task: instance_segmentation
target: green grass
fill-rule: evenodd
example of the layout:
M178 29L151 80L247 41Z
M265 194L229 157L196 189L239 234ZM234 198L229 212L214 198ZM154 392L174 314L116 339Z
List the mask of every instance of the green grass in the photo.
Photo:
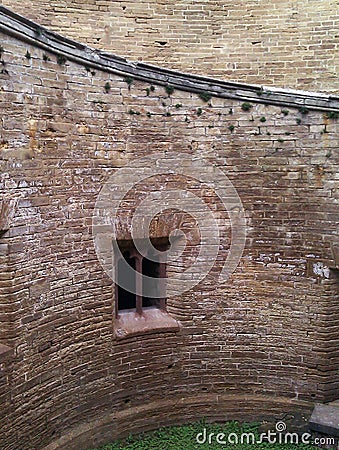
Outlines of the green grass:
M95 450L226 450L257 450L261 449L292 450L309 450L319 448L308 444L279 444L279 438L276 443L270 444L266 442L262 443L258 443L260 435L259 424L241 424L237 422L229 422L225 424L209 424L202 421L194 424L182 426L175 426L167 428L162 428L155 431L134 436L130 436L124 440L120 440ZM241 444L241 437L242 433L252 433L255 444L253 445L245 440ZM202 433L206 428L206 443L197 443L197 437L198 433ZM218 440L224 440L227 444L217 443L216 439L217 433L224 433ZM214 433L209 444L208 439L209 433ZM204 435L200 435L201 442L204 440ZM227 441L231 438L231 444ZM238 444L235 442L238 438ZM274 431L274 427L270 430Z

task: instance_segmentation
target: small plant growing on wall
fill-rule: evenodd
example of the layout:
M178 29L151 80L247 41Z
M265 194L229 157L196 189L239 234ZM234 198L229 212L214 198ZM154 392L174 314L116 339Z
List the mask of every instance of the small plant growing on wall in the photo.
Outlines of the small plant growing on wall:
M31 54L27 49L25 56L26 59L30 60L31 58Z
M109 82L106 82L104 86L105 92L108 93L110 92L111 88L111 86Z
M234 125L230 125L228 128L232 134L233 130L234 132L235 126Z
M244 102L241 106L241 109L244 111L250 111L253 106L249 103L248 102Z
M305 115L309 113L309 112L308 108L307 108L303 106L299 108L299 112L303 115Z
M175 108L178 109L182 107L182 105L183 104L179 103L175 105Z
M7 75L9 75L9 73L7 69L5 68L6 64L6 62L2 59L0 59L0 62L3 67L0 72L0 74Z
M166 85L165 88L165 90L169 97L170 96L172 95L174 91L174 87L170 85Z
M89 73L93 76L97 73L93 70L90 70L92 69L88 66L84 66L87 73Z
M209 93L205 91L198 93L199 98L205 102L208 102L212 97L213 96Z
M286 109L284 109L281 111L284 116L287 116L289 113L290 112Z
M335 120L339 118L339 113L335 111L331 111L327 113L326 116L328 119L332 119Z
M300 125L301 124L301 120L302 119L298 118L296 120L297 125Z
M149 96L150 94L150 88L147 88L146 91L146 95Z
M57 62L59 66L60 64L60 66L65 64L67 60L65 56L63 55L59 55L61 54L57 55Z
M49 56L45 53L43 55L43 61L46 62L50 61L50 60Z
M266 123L266 119L263 115L260 119L260 122L264 123L265 121Z
M199 117L202 113L203 112L201 108L198 108L197 110L197 114Z
M129 90L134 80L132 77L128 76L127 75L124 79L124 81L128 86L128 88Z

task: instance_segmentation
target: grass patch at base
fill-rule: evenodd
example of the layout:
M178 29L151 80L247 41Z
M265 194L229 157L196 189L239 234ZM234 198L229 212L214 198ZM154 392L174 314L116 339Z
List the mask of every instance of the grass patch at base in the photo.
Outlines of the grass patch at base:
M319 448L310 444L302 444L300 436L298 445L290 437L287 441L284 433L281 433L281 440L279 440L279 432L275 438L277 441L265 442L260 442L261 431L259 431L260 424L256 423L245 423L241 424L235 421L222 424L211 424L201 421L193 424L163 428L148 433L144 433L126 438L104 446L97 450L227 450L257 450L261 449L290 450L315 450ZM199 435L200 441L197 443L197 435ZM219 444L217 441L217 434L219 434ZM271 434L276 430L272 429ZM270 438L273 439L273 433Z

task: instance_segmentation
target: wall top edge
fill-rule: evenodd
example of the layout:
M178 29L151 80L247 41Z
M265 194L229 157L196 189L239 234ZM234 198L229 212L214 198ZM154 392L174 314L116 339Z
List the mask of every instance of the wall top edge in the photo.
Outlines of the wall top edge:
M123 76L129 76L139 80L160 85L170 85L177 89L192 92L208 92L211 96L235 99L257 103L303 108L310 110L332 111L339 112L339 96L323 93L305 91L261 85L248 84L239 82L221 80L182 72L159 67L151 64L130 61L126 59L85 45L51 31L5 7L0 5L0 31L51 53L64 56L69 60L88 67Z

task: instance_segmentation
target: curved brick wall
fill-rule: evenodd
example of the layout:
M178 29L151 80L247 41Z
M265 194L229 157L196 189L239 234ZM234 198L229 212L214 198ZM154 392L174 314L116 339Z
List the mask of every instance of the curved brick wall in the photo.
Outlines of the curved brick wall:
M55 54L40 47L54 48L53 37L36 33L30 24L16 21L1 10L2 72L0 78L2 119L0 129L1 192L0 274L1 449L86 448L121 435L206 416L212 420L272 418L309 413L314 401L330 401L338 396L335 319L339 312L335 303L337 255L334 234L336 223L335 189L337 121L328 117L329 109L339 111L337 99L284 91L263 93L249 87L167 73L182 89L177 88L170 97L154 79L163 80L163 71L148 71L156 89L147 96L147 79L135 80L129 89L118 69L100 70L98 54L92 59L74 44L74 55L59 65ZM166 150L190 153L193 159L204 157L228 176L239 193L247 215L247 244L238 268L227 283L217 283L225 249L221 251L214 269L197 287L181 296L167 299L169 315L180 322L179 329L117 339L114 319L114 287L97 260L92 239L92 216L96 198L104 182L118 169L139 157ZM189 186L177 178L174 185L193 190L215 210L221 227L225 219L222 209L206 186ZM186 84L220 93L205 104ZM145 67L134 68L126 63L131 73L144 77ZM129 211L133 211L141 197L130 197ZM241 104L252 96L252 109L244 111ZM92 73L75 61L86 57ZM181 166L180 158L173 162L173 168ZM112 88L106 93L104 87L108 80ZM302 101L308 111L298 109ZM146 184L142 193L150 192Z
M235 0L227 2L222 1L192 0L157 2L123 0L115 3L110 0L68 0L61 2L57 0L33 0L28 2L24 0L1 0L2 4L56 31L88 44L137 61L143 61L170 68L217 77L227 80L321 91L338 91L338 46L337 31L339 27L337 0L307 1L276 0L272 1L251 1Z

